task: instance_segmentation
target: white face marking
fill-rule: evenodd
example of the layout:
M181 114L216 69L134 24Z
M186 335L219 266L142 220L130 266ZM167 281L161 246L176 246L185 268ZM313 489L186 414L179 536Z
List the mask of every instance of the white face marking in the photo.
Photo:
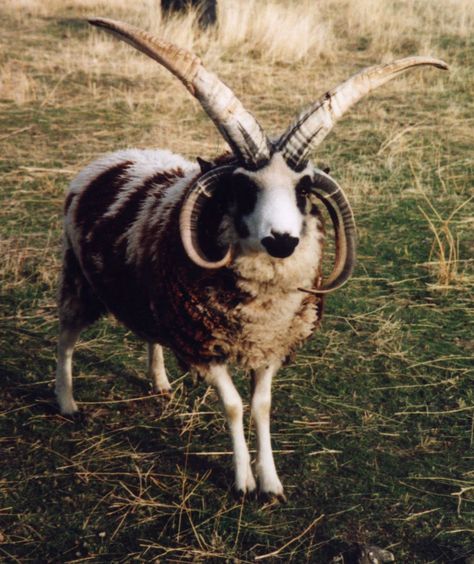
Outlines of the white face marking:
M303 225L303 216L297 205L295 187L300 179L311 172L309 165L303 172L296 172L289 168L280 153L275 153L268 164L263 168L255 172L248 171L243 169L237 169L235 173L247 175L260 189L255 207L252 212L242 218L250 233L247 238L242 239L241 243L244 248L255 251L266 251L261 242L265 237L271 237L275 233L288 235L295 238L300 238Z

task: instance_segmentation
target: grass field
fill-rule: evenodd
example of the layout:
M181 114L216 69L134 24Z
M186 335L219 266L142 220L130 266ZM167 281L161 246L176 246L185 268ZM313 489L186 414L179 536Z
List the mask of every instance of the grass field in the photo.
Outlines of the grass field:
M254 562L326 563L358 541L389 548L402 563L463 563L474 551L474 430L472 221L474 174L474 4L463 0L421 0L221 1L220 29L200 34L193 15L163 22L156 1L94 0L3 0L0 4L0 538L0 560L8 562ZM87 416L82 422L59 416L52 393L57 325L55 298L59 268L63 195L69 179L97 154L125 147L166 147L191 157L216 155L225 145L198 105L177 81L142 55L83 24L78 18L95 15L109 16L139 24L195 50L231 86L269 132L280 133L302 107L360 68L408 54L432 54L449 62L449 74L430 69L412 72L371 95L337 126L314 157L315 163L326 163L348 192L357 218L359 242L358 265L352 281L328 299L323 326L292 363L280 372L274 387L273 438L277 465L289 499L287 505L231 497L232 465L227 431L216 395L180 372L171 357L167 359L174 390L169 403L153 395L144 374L146 352L142 343L110 319L86 331L75 356L75 394ZM243 373L236 381L247 399L248 381Z

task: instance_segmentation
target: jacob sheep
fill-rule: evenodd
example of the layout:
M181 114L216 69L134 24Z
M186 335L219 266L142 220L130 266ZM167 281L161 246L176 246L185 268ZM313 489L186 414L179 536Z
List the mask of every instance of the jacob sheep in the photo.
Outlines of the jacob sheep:
M269 427L272 377L285 360L310 336L321 318L324 294L341 286L351 274L355 260L355 226L349 201L334 179L308 162L309 151L321 142L341 116L362 97L408 68L427 64L446 69L444 62L428 57L410 57L362 71L334 89L299 115L281 137L272 141L227 86L205 68L196 56L124 23L95 18L91 23L107 30L159 62L180 79L201 104L231 148L231 153L214 161L195 164L167 151L123 150L101 158L84 169L71 184L65 206L65 242L63 272L59 301L60 325L56 393L62 414L72 414L78 410L72 394L72 351L81 331L108 310L149 345L149 373L158 392L171 389L164 367L162 345L171 349L183 367L199 374L218 391L232 437L236 490L246 493L257 488L244 433L242 401L229 375L228 364L238 364L252 373L251 416L255 424L257 442L256 475L261 492L283 498L283 489L274 465ZM323 281L321 270L324 231L317 202L322 202L333 222L337 254L331 275Z

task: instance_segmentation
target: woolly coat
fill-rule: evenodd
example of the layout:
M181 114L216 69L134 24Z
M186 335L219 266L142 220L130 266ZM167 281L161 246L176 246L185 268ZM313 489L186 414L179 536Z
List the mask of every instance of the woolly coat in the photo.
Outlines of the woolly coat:
M108 310L143 340L164 345L173 351L183 366L198 369L212 363L235 362L246 368L256 369L272 361L284 362L313 331L322 316L322 297L302 293L298 287L314 287L321 275L323 228L319 212L306 214L301 240L293 255L283 260L273 258L265 253L240 254L234 221L227 215L220 221L218 238L222 241L234 243L234 259L229 267L213 270L197 267L185 254L179 232L179 217L181 206L192 183L200 174L199 166L167 151L127 150L105 156L85 168L72 183L66 201L64 270L60 296L61 323L86 326Z

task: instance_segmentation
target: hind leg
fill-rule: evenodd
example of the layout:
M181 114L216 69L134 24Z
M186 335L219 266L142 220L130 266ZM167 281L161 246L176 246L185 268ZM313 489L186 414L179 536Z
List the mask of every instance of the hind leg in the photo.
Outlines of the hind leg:
M153 383L153 388L155 392L171 392L171 386L166 373L164 362L163 349L160 345L152 343L148 343L148 374Z
M69 415L76 413L78 408L73 396L72 373L72 359L74 347L82 330L98 319L105 311L105 307L95 295L92 289L82 273L80 266L71 248L66 246L64 254L62 277L59 296L59 309L60 325L58 345L58 353L55 390L61 413Z
M70 328L61 326L58 344L58 353L55 392L61 413L67 415L71 415L77 412L78 408L73 396L72 373L72 358L74 347L81 332L81 328Z

